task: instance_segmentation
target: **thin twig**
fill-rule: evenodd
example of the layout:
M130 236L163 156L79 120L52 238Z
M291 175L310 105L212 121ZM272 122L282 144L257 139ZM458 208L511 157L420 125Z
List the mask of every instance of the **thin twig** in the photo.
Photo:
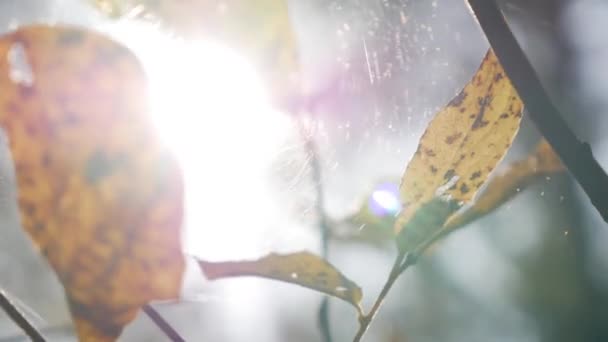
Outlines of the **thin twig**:
M312 136L304 131L302 133L306 143L306 148L310 156L310 162L312 174L312 179L315 189L316 196L315 207L318 218L318 225L321 235L321 255L324 259L328 259L330 229L325 209L325 204L320 161L317 147ZM329 319L329 296L324 296L319 307L318 316L318 322L322 337L322 341L327 342L332 342L332 338Z
M536 73L510 29L495 0L467 0L469 5L473 12L504 69L527 108L529 116L583 189L604 220L608 223L608 176L593 156L590 145L580 141L571 130L549 98Z
M147 315L158 327L172 342L185 342L185 339L162 317L159 312L157 312L151 305L147 304L143 306L143 310Z
M383 303L386 296L396 281L403 272L416 263L417 259L414 254L406 254L402 252L399 252L394 263L386 282L374 304L368 313L360 318L359 324L359 328L352 342L359 342L361 340L368 329L371 322L372 322Z
M14 323L18 325L32 341L37 342L43 342L46 340L42 335L27 319L8 298L5 292L0 288L0 305Z
M331 342L332 340L331 329L329 317L329 296L324 296L322 300L319 308L318 317L318 322L323 342Z
M312 179L315 185L315 190L316 196L315 207L318 217L318 224L321 234L321 256L325 258L328 254L329 244L329 238L330 230L327 216L325 213L325 207L324 194L319 156L317 148L312 136L306 136L306 147L310 155L310 159L312 175Z
M73 322L68 322L62 324L50 326L40 327L36 329L44 336L50 336L62 334L66 336L71 334L73 331ZM0 342L23 342L25 337L23 333L18 333L13 335L0 338Z

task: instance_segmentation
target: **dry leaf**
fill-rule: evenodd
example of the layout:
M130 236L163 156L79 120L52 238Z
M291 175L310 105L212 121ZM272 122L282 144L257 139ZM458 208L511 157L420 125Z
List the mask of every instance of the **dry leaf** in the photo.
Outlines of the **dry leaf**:
M399 244L402 251L409 252L419 247L422 242L437 233L445 221L436 226L415 226L413 222L418 222L421 217L432 215L432 213L423 214L418 212L436 208L456 210L463 204L470 201L499 161L504 157L519 127L522 114L522 103L493 52L490 49L474 77L456 97L434 117L421 138L417 151L408 166L402 180L400 190L405 210L401 212L394 228L399 234ZM440 219L447 219L450 215L442 211ZM438 201L446 202L440 205Z
M170 154L160 145L147 114L146 81L139 63L129 50L101 35L73 27L53 27L41 25L22 28L0 38L0 123L6 131L16 170L19 204L23 226L55 271L65 288L80 341L113 341L142 305L153 299L168 299L178 296L184 264L181 248L182 192L181 173ZM25 64L31 73L28 78L26 70L18 70L18 63ZM19 63L18 54L25 58Z
M355 306L361 314L360 302L362 297L362 292L359 286L339 272L336 268L323 259L308 252L299 252L291 254L271 254L258 260L250 261L226 262L210 262L199 260L199 264L206 277L211 280L229 277L246 276L255 276L273 279L295 284L315 290L344 300Z
M462 212L455 215L446 222L444 229L446 232L459 228L472 221L484 216L513 197L519 192L538 179L554 173L565 172L565 168L546 140L543 139L538 145L533 153L525 159L517 161L509 165L508 168L501 173L491 178L486 186L471 206Z
M565 168L555 153L546 141L542 140L533 152L523 159L512 162L501 172L491 177L470 206L452 215L442 228L441 235L444 236L454 230L464 226L490 213L535 182L550 175L565 172ZM359 209L355 214L333 224L332 229L333 238L350 241L359 241L367 243L382 245L394 237L393 229L396 219L393 215L378 216L370 211L367 201Z

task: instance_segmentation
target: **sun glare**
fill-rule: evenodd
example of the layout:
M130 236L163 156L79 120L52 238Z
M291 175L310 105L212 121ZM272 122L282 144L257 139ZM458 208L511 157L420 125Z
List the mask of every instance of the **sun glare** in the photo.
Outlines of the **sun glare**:
M372 194L368 204L371 211L374 214L381 217L388 215L394 215L398 213L401 208L401 203L399 199L399 189L397 185L393 183L383 183L378 185Z
M289 130L289 122L286 116L274 110L271 106L264 86L259 76L247 60L219 43L208 41L186 42L154 32L123 29L117 36L130 46L140 58L148 75L151 112L155 123L163 139L176 154L183 168L186 186L185 248L187 253L210 259L230 259L260 256L265 228L255 222L263 222L276 208L265 182L265 171Z

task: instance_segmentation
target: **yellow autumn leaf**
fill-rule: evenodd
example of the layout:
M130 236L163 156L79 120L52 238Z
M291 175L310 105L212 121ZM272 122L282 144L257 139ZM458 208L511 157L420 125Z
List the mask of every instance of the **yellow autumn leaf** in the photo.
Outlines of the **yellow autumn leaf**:
M270 254L260 259L252 261L220 262L210 262L199 259L199 265L207 278L213 280L229 277L246 276L257 276L295 284L315 290L344 300L356 307L361 314L361 305L362 291L358 285L346 277L332 265L320 257L308 252L299 252L290 254Z
M146 81L139 63L128 49L99 34L73 27L36 25L22 28L0 38L0 124L6 132L17 175L18 199L23 227L57 274L65 289L80 341L113 341L119 336L124 325L133 319L141 306L153 299L175 298L179 291L184 267L180 231L182 216L182 184L181 173L175 161L159 142L147 114ZM20 54L32 75L19 75L28 72L17 67Z
M565 167L544 138L536 147L534 151L522 159L514 161L508 165L499 173L491 177L470 206L452 215L444 225L441 231L441 236L445 236L452 231L462 227L490 213L535 182L551 175L565 172ZM373 195L368 195L365 199L369 199L354 214L340 221L334 222L332 233L333 238L341 240L354 241L381 245L394 237L393 229L396 219L395 215L379 215L371 211L369 202L373 201ZM379 184L384 190L389 183L384 182Z
M471 205L449 217L440 231L436 232L419 250L423 250L434 243L447 235L488 214L512 198L534 182L544 177L557 173L565 172L566 170L559 158L550 146L547 141L543 139L536 147L535 150L524 159L513 162L502 172L490 178L484 188Z
M299 92L299 62L296 36L291 22L287 0L128 0L92 0L100 10L113 16L128 15L138 18L154 18L160 21L164 27L190 39L197 39L204 37L220 40L241 53L255 66L271 91L272 96L278 105L292 109L294 98Z
M408 165L402 180L400 191L404 207L395 225L395 229L399 236L399 246L402 251L410 252L419 247L439 231L445 222L461 205L470 201L509 148L519 127L522 115L522 103L492 50L490 50L473 78L449 104L437 113L421 138L417 151ZM429 218L435 214L425 211L439 209L442 222ZM433 223L433 226L421 226L420 223Z
M543 139L537 146L534 152L526 158L510 164L508 168L490 179L484 189L469 208L453 216L445 223L444 230L449 231L459 228L467 223L484 216L490 212L501 204L506 202L522 190L538 179L554 173L564 172L566 170L559 158L555 153L546 140Z

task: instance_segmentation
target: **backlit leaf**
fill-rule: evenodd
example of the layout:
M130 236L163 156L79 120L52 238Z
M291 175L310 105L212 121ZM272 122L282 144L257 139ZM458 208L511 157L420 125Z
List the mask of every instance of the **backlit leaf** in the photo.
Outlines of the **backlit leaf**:
M460 227L474 220L484 216L500 205L506 202L518 193L535 181L550 174L564 172L565 168L555 153L546 140L542 140L538 145L533 153L525 159L517 161L511 164L502 172L491 178L483 190L472 205L464 211L453 216L446 222L444 230L449 231Z
M199 264L206 277L211 280L229 277L246 276L255 276L273 279L303 286L345 300L353 305L361 312L360 302L362 297L362 292L359 286L339 272L336 268L323 259L308 252L300 252L291 254L271 254L258 260L250 261L224 262L210 262L199 260Z
M542 140L533 151L523 159L512 162L501 171L490 178L470 206L452 215L444 225L440 233L443 236L454 230L464 226L490 213L508 201L513 197L535 182L553 174L563 173L565 168L555 153L546 141ZM374 244L381 244L394 238L393 228L397 217L391 215L378 215L370 211L369 205L366 201L355 214L335 223L332 232L333 237L340 240L357 241ZM385 187L386 182L380 184Z
M522 113L522 103L503 70L494 53L490 50L473 78L458 95L434 117L421 138L418 148L408 166L403 177L400 190L404 206L394 228L399 234L399 245L402 250L408 252L420 246L421 241L430 238L439 230L450 215L442 210L450 209L454 213L461 205L470 201L509 148L520 124ZM426 211L441 207L441 218L445 220L434 226L423 226L413 225L414 221L427 222L416 218L434 215L430 213L420 214L420 210Z
M80 341L113 341L142 305L153 299L168 299L178 296L184 264L181 248L182 192L181 173L172 157L159 142L147 114L146 81L139 63L129 50L101 35L78 28L39 25L22 28L0 38L0 124L6 131L16 171L19 203L23 227L56 272L65 289ZM26 70L18 70L18 64L27 66ZM25 59L19 62L15 56L20 54ZM16 76L31 71L31 76Z

